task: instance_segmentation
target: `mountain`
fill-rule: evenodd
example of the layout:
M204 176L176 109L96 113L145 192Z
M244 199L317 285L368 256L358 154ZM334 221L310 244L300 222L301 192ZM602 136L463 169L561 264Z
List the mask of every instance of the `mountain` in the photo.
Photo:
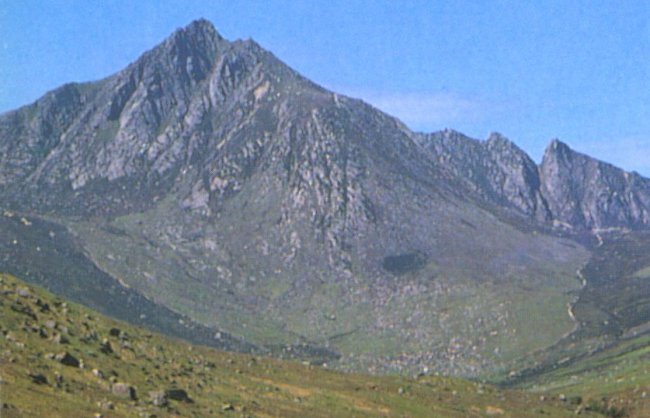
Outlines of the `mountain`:
M642 247L647 241L650 181L574 152L560 142L552 142L540 167L503 135L494 134L486 141L473 140L450 130L429 134L411 132L398 120L361 101L329 92L295 72L251 40L228 42L204 19L179 30L119 73L97 82L64 85L32 104L0 116L0 201L7 219L0 223L6 256L0 262L0 270L17 274L94 307L105 293L101 306L107 315L121 307L123 320L141 316L135 307L122 302L123 294L100 289L119 286L174 314L256 350L314 356L341 369L377 372L415 372L425 370L498 379L530 366L524 360L532 353L545 353L537 366L553 362L573 337L572 356L610 343L644 322L643 311L603 340L581 330L608 328L593 317L614 317L633 291L605 306L593 302L603 289L577 273L596 255L596 246L632 232ZM629 259L624 257L613 265L628 275ZM50 242L48 224L65 231ZM59 246L70 248L75 257L62 260ZM647 297L647 289L636 281L637 298ZM84 286L89 277L101 288ZM44 241L52 250L43 255Z

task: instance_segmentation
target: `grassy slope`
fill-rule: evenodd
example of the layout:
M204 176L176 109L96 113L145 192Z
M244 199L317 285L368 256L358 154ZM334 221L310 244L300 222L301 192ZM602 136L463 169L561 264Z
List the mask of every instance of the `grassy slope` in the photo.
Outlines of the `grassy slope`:
M565 367L559 368L534 377L520 384L521 387L534 390L562 394L568 397L575 397L579 396L585 399L587 403L596 402L609 406L629 411L630 415L645 417L650 416L650 335L645 335L625 340L610 348Z
M101 414L106 417L157 416L221 416L343 417L350 416L475 417L488 416L521 417L546 416L560 417L573 415L573 408L555 400L539 401L539 395L516 391L505 391L458 379L431 377L412 379L400 377L375 377L334 372L318 367L218 351L189 344L106 318L82 306L65 302L38 288L29 287L11 276L0 275L0 348L2 417L85 417ZM148 392L179 387L187 391L193 402L171 401L167 407L156 407L150 401ZM137 400L123 399L111 393L111 380L132 385L137 391ZM84 368L65 366L48 357L48 353L56 354L66 351L84 362ZM109 340L113 353L105 354L100 350L103 339ZM29 375L43 374L48 383L34 383ZM58 333L70 340L65 345L52 341ZM111 328L120 329L120 336L111 336ZM45 326L48 320L57 322L54 329ZM97 377L92 370L99 369L104 376ZM62 382L56 383L56 374L62 375ZM599 416L587 412L584 416Z

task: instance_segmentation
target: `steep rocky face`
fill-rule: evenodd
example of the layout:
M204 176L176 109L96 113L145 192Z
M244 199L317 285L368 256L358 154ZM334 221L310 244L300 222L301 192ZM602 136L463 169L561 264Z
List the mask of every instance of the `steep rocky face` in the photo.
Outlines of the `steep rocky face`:
M542 162L539 167L520 149L510 141L499 134L494 133L485 141L474 140L450 129L430 134L417 136L418 141L430 154L435 162L463 181L467 187L489 201L501 206L510 207L542 223L551 222L556 227L578 230L596 230L610 228L646 229L649 225L650 201L650 181L636 173L630 173L572 150L567 145L555 139L547 148Z
M110 213L146 207L169 190L180 173L192 168L204 169L217 158L216 154L237 128L242 128L259 103L272 89L300 78L251 41L229 43L222 39L208 21L198 21L176 33L118 74L96 83L67 85L30 106L5 115L0 122L1 150L0 178L9 191L7 197L21 206L38 201L39 209L48 208L88 214L98 210ZM100 199L95 198L99 191L105 196Z
M477 141L450 129L418 137L422 146L430 152L436 162L452 172L454 176L466 182L470 189L487 199L503 206L509 206L529 216L541 221L549 220L551 215L541 194L540 181L536 164L518 147L508 139L497 133L491 134L487 141Z
M547 147L540 168L540 174L542 181L542 192L553 215L554 220L572 228L602 229L607 228L647 228L650 224L650 180L642 177L636 173L629 173L610 165L574 151L562 142L555 140Z

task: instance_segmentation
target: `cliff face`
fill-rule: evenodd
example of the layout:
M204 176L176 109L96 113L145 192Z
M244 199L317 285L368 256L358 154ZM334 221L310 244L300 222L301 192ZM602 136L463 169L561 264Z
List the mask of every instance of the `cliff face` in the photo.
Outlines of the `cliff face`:
M554 226L579 230L598 230L612 228L645 229L650 225L650 180L642 177L636 173L630 173L572 150L565 144L557 140L552 141L547 148L542 162L539 167L517 146L499 134L492 134L487 141L473 140L457 132L448 130L419 136L419 141L437 163L446 168L482 197L498 205L513 208L542 223L552 222Z
M540 169L540 174L542 181L542 191L553 214L553 219L572 226L593 229L620 227L633 229L646 228L650 225L650 180L642 177L636 173L629 173L608 164L571 150L567 145L555 140L546 149Z
M425 149L430 152L435 161L449 170L456 177L468 184L469 188L484 198L498 205L517 210L536 220L543 221L549 220L551 216L540 190L540 180L537 167L530 157L513 143L498 133L491 134L487 141L477 141L452 130L447 130L420 136L420 142Z

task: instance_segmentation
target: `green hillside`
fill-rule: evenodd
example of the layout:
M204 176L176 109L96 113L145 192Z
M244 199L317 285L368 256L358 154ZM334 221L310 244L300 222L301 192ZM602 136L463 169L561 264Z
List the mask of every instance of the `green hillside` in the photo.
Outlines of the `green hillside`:
M650 335L645 335L624 340L613 347L584 358L566 366L540 374L520 383L519 387L542 392L546 392L576 400L580 398L589 400L589 405L600 405L601 409L610 410L610 416L615 416L614 411L619 411L619 417L631 415L642 417L650 417Z
M498 389L491 386L459 379L425 376L415 378L395 377L375 377L330 371L323 367L218 351L205 347L195 346L108 318L86 308L63 300L8 275L0 275L0 348L2 417L191 417L222 416L245 417L366 417L381 416L437 417L552 417L573 416L576 406L552 396L541 398L540 394ZM584 416L601 416L585 409Z

